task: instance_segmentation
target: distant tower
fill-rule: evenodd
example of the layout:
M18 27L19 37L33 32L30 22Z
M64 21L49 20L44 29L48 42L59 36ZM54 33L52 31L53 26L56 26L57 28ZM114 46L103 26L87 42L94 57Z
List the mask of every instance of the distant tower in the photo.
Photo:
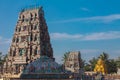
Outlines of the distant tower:
M83 66L83 61L82 61L80 52L79 51L77 52L71 52L69 53L65 62L65 70L70 71L75 73L79 73L80 72L80 68L81 70Z
M53 58L53 51L50 43L50 39L47 26L46 22L44 18L44 10L43 12L42 7L38 7L36 8L37 7L33 8L24 9L20 12L19 16L15 30L9 52L8 51L8 56L5 63L4 64L4 73L20 73L22 68L27 64L35 60L41 56L45 55L46 56L51 57L49 58Z

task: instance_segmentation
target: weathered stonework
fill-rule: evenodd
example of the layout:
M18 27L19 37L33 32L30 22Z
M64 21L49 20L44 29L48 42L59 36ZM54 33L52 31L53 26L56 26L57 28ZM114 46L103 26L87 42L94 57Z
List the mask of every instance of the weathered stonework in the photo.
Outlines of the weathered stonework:
M5 63L4 64L4 73L6 73L17 74L21 72L22 70L26 65L27 64L39 58L44 55L49 57L52 58L53 58L53 51L50 43L50 39L47 26L46 22L44 18L44 13L42 9L42 7L38 7L40 8L29 9L25 10L24 9L20 12L18 20L16 26L12 41L8 54L8 56Z
M79 73L80 69L81 69L82 65L81 55L80 52L70 52L68 55L67 60L65 62L65 70L70 71L75 73Z

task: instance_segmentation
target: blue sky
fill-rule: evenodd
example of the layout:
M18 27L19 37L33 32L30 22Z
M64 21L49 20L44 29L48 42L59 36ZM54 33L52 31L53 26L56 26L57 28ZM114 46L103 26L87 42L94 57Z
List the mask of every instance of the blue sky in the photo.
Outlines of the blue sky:
M51 39L52 46L54 51L54 55L56 59L56 61L61 63L61 58L65 52L70 51L80 51L83 59L88 60L92 58L92 57L96 57L104 51L110 55L110 58L117 58L120 54L120 5L119 6L120 2L119 0L70 0L11 0L0 0L0 45L0 49L4 54L7 53L10 43L11 40L14 33L15 26L18 18L19 13L21 9L27 6L39 4L39 5L43 6L44 11L45 13L45 17L48 27Z

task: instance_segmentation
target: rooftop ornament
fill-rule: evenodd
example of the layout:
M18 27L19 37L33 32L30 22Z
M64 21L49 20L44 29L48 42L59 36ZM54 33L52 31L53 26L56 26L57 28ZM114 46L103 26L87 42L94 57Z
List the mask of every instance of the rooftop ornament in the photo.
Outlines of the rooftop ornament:
M26 10L38 9L42 8L42 6L38 5L30 5L32 6L27 6L21 9L21 12L28 11Z

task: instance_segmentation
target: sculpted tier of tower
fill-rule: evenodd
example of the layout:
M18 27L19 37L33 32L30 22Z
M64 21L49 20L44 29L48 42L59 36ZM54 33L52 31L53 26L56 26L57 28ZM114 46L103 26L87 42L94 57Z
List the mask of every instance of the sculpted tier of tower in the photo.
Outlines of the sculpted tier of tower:
M8 51L8 56L4 65L5 71L8 72L13 72L15 73L20 72L21 68L23 68L26 64L35 60L41 56L45 55L46 56L51 57L49 58L53 58L53 51L50 43L50 39L47 26L46 22L44 18L44 13L42 9L42 7L38 7L40 8L36 8L24 9L20 12L18 20L16 25L15 32L13 36L13 37L9 52Z

